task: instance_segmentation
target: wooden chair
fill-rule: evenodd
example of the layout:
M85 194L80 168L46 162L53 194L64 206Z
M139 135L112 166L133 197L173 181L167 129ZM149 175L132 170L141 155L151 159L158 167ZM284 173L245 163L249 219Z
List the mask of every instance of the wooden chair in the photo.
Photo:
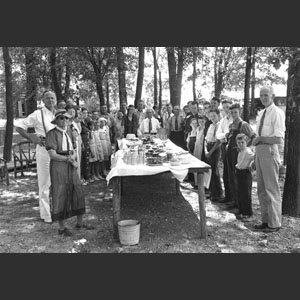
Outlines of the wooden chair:
M14 166L14 175L16 179L17 177L17 173L21 171L21 176L24 177L24 170L28 170L31 171L31 165L35 163L36 163L36 154L35 145L29 141L23 141L16 144L12 147L13 152Z
M9 175L7 165L7 161L5 160L6 159L0 158L0 180L2 183L4 179L6 181L6 185L9 186Z

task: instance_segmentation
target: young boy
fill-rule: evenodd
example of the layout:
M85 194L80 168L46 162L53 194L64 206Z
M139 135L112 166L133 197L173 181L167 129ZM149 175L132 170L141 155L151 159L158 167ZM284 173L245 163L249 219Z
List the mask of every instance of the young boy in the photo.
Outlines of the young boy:
M240 212L239 218L244 222L250 222L254 220L253 216L252 205L252 174L249 168L252 163L254 159L254 154L249 147L247 147L248 138L245 134L241 133L236 136L236 140L239 153L238 154L236 169L238 191L239 214Z
M218 128L219 124L220 116L220 111L217 109L211 109L209 115L210 119L212 123L209 127L205 139L205 145L204 149L205 151L205 155L207 162L211 167L212 171L211 180L209 190L211 194L211 202L218 202L224 199L223 190L221 183L219 169L219 163L221 156L221 145L220 141L216 137L216 132Z

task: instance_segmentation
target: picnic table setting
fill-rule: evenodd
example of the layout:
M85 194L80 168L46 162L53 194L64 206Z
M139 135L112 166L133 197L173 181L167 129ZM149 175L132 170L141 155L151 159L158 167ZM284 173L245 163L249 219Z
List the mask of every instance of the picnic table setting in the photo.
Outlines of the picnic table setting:
M205 239L207 235L206 230L206 216L204 200L205 200L205 193L204 188L209 188L211 176L211 167L207 164L192 155L187 151L176 145L173 142L166 138L161 139L158 135L148 134L140 138L130 135L125 138L118 140L118 144L119 150L114 153L111 158L111 169L106 178L108 184L112 181L113 195L113 227L114 237L118 239L118 225L121 221L121 200L123 187L122 182L122 178L126 176L149 176L167 172L171 172L176 182L176 194L179 194L180 188L179 182L183 182L189 172L197 174L200 217L200 237Z

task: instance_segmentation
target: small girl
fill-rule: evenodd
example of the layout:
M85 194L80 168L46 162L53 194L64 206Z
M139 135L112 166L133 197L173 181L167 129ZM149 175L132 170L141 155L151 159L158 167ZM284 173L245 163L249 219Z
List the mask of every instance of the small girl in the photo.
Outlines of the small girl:
M107 125L106 126L107 122L106 118L100 117L99 120L99 131L100 141L102 146L103 152L103 160L101 163L101 176L102 176L106 177L107 173L107 170L109 170L110 161L112 152L112 147L109 133L109 129Z
M98 180L98 179L105 180L105 177L102 171L101 164L104 160L103 150L102 145L100 138L100 121L98 120L96 121L95 122L94 135L96 147L96 152L97 160L95 163L95 179Z
M237 164L235 165L236 169L238 192L237 190L239 209L240 214L238 218L245 222L249 222L254 220L253 216L252 205L252 174L250 170L251 165L254 160L254 154L248 146L247 148L248 138L245 134L241 133L236 136L236 140L239 153L238 152Z
M96 145L95 138L95 128L94 121L90 120L87 123L88 129L90 130L89 143L90 154L89 158L90 170L90 178L88 179L88 183L91 183L93 182L98 179L95 177L96 171L96 161L98 160L97 155Z

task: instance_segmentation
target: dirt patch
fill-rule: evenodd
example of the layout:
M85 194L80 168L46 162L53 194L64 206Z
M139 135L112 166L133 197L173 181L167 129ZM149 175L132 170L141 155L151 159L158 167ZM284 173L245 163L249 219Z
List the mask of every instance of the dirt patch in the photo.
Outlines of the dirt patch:
M141 219L140 243L135 246L123 246L112 238L112 217L111 186L107 186L106 182L98 181L83 187L86 197L87 212L84 219L95 226L95 230L75 230L76 218L68 219L66 224L73 232L73 237L62 237L58 235L58 224L47 225L40 221L39 215L36 172L25 172L26 177L15 180L10 173L10 187L0 182L0 252L23 253L158 253L287 253L300 251L299 219L283 216L283 228L278 232L270 234L254 231L254 225L260 222L260 214L256 191L256 180L253 185L253 207L256 220L248 224L237 220L234 211L227 211L225 204L213 204L209 199L205 201L206 207L208 238L204 240L200 239L200 232L198 195L187 181L180 184L180 195L176 195L174 178L169 174L143 177L125 177L121 207L121 219Z

